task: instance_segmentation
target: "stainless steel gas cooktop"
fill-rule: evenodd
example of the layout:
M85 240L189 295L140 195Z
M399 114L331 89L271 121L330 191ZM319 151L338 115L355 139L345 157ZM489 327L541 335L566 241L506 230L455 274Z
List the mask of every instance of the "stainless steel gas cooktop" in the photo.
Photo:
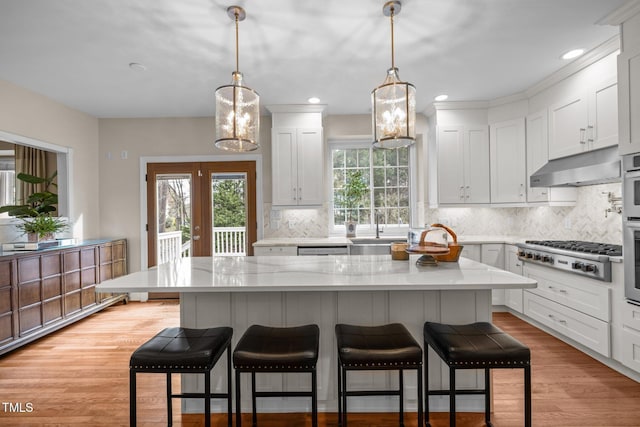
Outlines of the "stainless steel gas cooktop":
M517 244L519 249L518 258L524 261L547 266L548 267L586 276L594 279L611 282L611 264L610 257L622 256L622 245L570 240L565 241L557 240L527 240L526 242Z

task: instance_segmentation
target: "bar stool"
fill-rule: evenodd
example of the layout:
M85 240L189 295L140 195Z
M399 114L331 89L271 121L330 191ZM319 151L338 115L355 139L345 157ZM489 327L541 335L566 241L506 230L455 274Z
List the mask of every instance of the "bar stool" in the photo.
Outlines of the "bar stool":
M251 325L238 342L233 353L233 361L235 370L236 388L236 427L241 427L241 406L240 373L251 373L252 403L252 425L257 427L256 397L292 397L297 396L312 397L312 426L317 427L317 384L316 367L319 349L319 327L314 324L296 327L270 327L259 325ZM256 391L256 372L273 373L310 373L312 382L311 391Z
M456 423L455 381L457 369L485 369L485 389L463 390L459 394L485 394L485 422L487 426L491 427L490 412L490 370L505 368L524 368L525 427L531 427L531 388L530 349L500 329L490 323L480 322L464 325L450 325L431 322L425 322L424 327L425 355L425 396L426 425L429 426L429 404L428 400L430 395L449 395L450 405L450 426L455 427ZM429 390L428 373L428 346L430 346L449 367L449 390Z
M135 350L130 359L130 426L136 426L136 373L166 373L166 384L168 426L172 426L172 398L203 398L205 402L205 426L209 427L211 420L211 398L227 399L227 414L228 426L232 427L231 370L231 353L230 346L233 330L229 327L221 327L205 329L193 329L177 327L164 329L148 341ZM204 374L205 384L203 393L191 393L173 394L171 388L171 373ZM210 386L210 372L216 364L225 350L227 351L227 393L211 393Z
M422 348L403 324L396 323L378 326L361 326L342 324L336 324L335 329L338 351L338 426L347 427L347 396L399 396L399 425L404 426L404 390L403 374L404 370L417 370L418 410L418 427L423 424ZM399 374L399 388L395 390L379 390L347 391L347 371L363 371L364 370L397 370Z

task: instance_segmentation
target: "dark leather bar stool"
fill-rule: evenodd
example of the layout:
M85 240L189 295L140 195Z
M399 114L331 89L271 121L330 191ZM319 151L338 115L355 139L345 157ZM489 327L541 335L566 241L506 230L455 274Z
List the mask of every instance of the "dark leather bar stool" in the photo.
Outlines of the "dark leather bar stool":
M317 382L316 367L319 349L319 327L313 324L294 327L270 327L259 325L251 325L238 342L233 353L236 383L236 427L241 427L241 402L240 373L251 373L252 403L252 424L257 427L256 397L292 397L296 396L311 397L312 401L312 426L317 427ZM256 391L256 372L273 373L310 373L312 382L311 391Z
M430 395L449 395L450 405L450 426L455 427L456 423L455 381L457 369L485 369L485 389L461 390L457 394L485 394L485 422L487 426L492 426L490 415L490 370L506 368L524 368L525 427L531 427L531 388L530 349L500 329L488 322L480 322L464 325L450 325L431 322L425 322L424 327L425 355L425 397L426 425L429 426L429 404L428 400ZM449 390L429 390L428 373L428 346L430 346L449 367Z
M211 398L227 399L227 412L228 426L232 427L232 397L231 352L230 347L233 330L228 327L221 327L205 329L193 329L177 327L165 329L135 350L130 359L130 426L136 426L136 373L165 373L167 380L167 407L168 425L172 426L172 398L203 398L205 402L205 426L209 427L211 420ZM191 393L173 394L171 388L171 375L174 373L203 374L205 380L204 393ZM211 393L210 386L210 372L216 364L225 350L227 351L227 393Z
M338 426L347 427L347 396L399 396L399 425L404 427L404 387L403 374L404 370L417 370L418 410L418 426L422 426L423 420L422 353L421 347L404 325L397 323L377 326L362 326L342 324L336 324L335 329L338 351ZM367 370L397 370L399 374L399 388L395 390L375 390L347 391L347 371L365 371Z

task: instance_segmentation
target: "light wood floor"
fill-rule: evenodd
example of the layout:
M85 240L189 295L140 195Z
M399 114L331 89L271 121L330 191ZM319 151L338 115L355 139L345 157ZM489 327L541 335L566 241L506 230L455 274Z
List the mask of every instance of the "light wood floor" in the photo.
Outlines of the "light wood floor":
M0 358L0 426L124 426L128 425L128 361L132 351L162 328L179 324L179 308L176 302L148 302L114 306L65 329ZM529 346L532 351L533 405L533 426L640 426L640 384L619 374L580 352L509 314L499 313L494 316L494 322ZM495 410L493 418L496 427L522 426L523 384L521 370L496 370L494 376ZM139 411L139 426L166 425L163 375L138 375ZM351 427L397 426L397 414L350 414L349 421ZM311 426L307 414L270 415L259 414L260 427L291 426ZM181 415L177 398L174 403L174 426L203 426L202 416ZM458 414L458 425L462 427L478 427L483 425L483 414ZM336 427L336 414L320 414L320 427ZM433 427L448 426L448 414L438 413L431 416ZM213 426L227 426L224 417L214 415ZM415 414L408 414L406 427L416 427ZM24 412L10 412L12 403L14 411L20 407ZM247 416L242 425L251 425Z

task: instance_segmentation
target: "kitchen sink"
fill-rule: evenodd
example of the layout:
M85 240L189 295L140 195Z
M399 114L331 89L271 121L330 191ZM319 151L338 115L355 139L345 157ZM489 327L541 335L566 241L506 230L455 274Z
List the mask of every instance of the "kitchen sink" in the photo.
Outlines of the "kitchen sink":
M398 242L406 242L406 238L402 237L391 237L377 238L366 237L362 238L354 238L350 239L352 243L350 247L350 255L378 255L380 254L387 255L391 253L391 243Z

